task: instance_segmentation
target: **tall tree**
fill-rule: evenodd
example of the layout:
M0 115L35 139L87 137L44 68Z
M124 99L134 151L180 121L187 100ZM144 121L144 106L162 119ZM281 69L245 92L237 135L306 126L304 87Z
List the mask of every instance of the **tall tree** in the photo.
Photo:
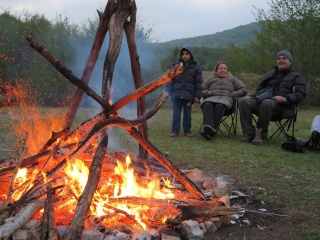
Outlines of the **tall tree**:
M320 0L271 0L269 4L271 8L267 11L257 8L256 19L261 27L261 30L255 32L256 40L251 42L251 46L254 54L249 60L254 68L264 72L274 65L275 57L278 51L286 49L291 52L293 59L293 66L296 71L301 73L307 80L310 101L313 96L319 95L320 90L319 80L318 80L320 71L319 67L320 63L320 30L319 26L320 18Z

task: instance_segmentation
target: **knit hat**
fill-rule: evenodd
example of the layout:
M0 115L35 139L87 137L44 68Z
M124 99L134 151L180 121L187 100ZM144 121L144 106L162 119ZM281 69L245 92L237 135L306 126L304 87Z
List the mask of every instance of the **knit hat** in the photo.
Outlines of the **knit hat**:
M284 56L288 58L291 63L292 61L292 57L290 53L290 52L287 51L287 50L283 50L281 51L277 54L277 58L280 56Z

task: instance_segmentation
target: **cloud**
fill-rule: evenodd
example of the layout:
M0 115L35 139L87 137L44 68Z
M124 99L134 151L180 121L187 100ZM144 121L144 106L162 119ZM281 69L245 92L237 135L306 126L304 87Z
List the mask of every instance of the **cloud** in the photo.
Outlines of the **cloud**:
M163 0L159 1L149 0L136 0L138 10L137 15L139 23L145 27L152 26L154 37L162 41L166 41L181 38L185 38L211 34L254 22L255 18L253 12L255 12L254 6L259 8L268 9L269 5L266 1L256 0L199 0L195 1L191 0ZM10 8L11 13L25 9L33 13L36 12L40 14L44 14L49 20L54 20L57 13L64 17L68 17L71 22L80 23L84 22L87 18L94 19L97 15L96 9L103 9L108 1L74 0L57 0L53 1L45 0L37 1L39 0L1 0L1 6L2 10Z

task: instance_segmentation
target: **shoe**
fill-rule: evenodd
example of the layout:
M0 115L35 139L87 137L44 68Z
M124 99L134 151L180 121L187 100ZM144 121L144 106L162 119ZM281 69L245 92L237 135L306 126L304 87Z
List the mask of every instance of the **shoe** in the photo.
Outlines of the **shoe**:
M210 136L212 137L216 135L216 130L212 127L209 125L204 125L203 128L205 134Z
M193 137L192 133L188 132L190 133L185 133L185 136L188 137Z
M240 142L252 142L252 140L256 137L253 135L249 134L245 134L240 138L237 140Z
M319 150L320 148L320 133L318 131L314 130L311 134L310 141L311 139L312 147L310 148L317 150Z
M262 128L256 128L256 132L255 137L252 141L251 143L254 145L263 145L264 143L264 141L262 135Z
M176 133L172 133L171 132L170 137L177 137L179 135Z
M211 140L213 138L209 135L205 134L206 133L202 131L201 130L200 135L204 137L208 140Z

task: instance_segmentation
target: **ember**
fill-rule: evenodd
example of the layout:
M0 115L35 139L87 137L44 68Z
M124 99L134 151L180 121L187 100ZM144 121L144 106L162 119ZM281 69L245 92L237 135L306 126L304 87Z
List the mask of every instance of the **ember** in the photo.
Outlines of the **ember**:
M82 239L91 226L100 234L109 235L121 234L112 230L120 228L121 224L128 226L121 232L131 233L146 230L157 229L165 225L173 229L180 229L184 236L192 235L188 229L194 227L194 223L185 221L195 219L212 223L215 216L226 216L244 211L239 207L229 207L222 199L231 186L224 186L222 196L212 196L214 190L207 188L209 194L205 193L206 188L187 177L185 173L176 167L154 146L148 141L146 123L159 109L168 97L168 93L163 93L153 107L146 111L144 96L170 81L182 71L182 64L177 64L161 76L148 84L143 86L134 38L134 33L136 18L136 8L135 1L108 1L104 13L99 12L100 22L90 55L80 80L31 35L26 36L31 46L44 57L67 79L78 88L73 97L66 114L62 113L47 114L47 119L43 120L35 105L23 105L24 101L20 99L21 107L18 112L9 112L14 116L20 116L16 119L14 131L23 140L17 157L0 160L0 176L9 183L0 189L5 202L0 213L0 239L19 235L33 219L37 221L28 229L26 239L58 239L58 227L60 239ZM137 90L131 93L112 104L110 97L113 67L120 49L117 41L122 41L122 30L126 32L134 80ZM139 156L107 152L108 140L107 128L111 126L122 128L139 143ZM107 66L103 70L102 97L93 91L87 84L98 56L104 36L110 30L110 46L106 58ZM70 126L84 92L102 105L103 112L84 122L71 131ZM134 100L138 100L138 118L133 120L124 119L116 111ZM62 115L66 115L62 124L58 119ZM66 226L67 230L63 233L60 226ZM212 183L207 185L213 186L215 180L211 179ZM17 88L11 88L10 95ZM144 155L145 151L152 156ZM12 217L14 221L7 221ZM21 116L25 110L25 116ZM52 137L48 136L52 131Z

